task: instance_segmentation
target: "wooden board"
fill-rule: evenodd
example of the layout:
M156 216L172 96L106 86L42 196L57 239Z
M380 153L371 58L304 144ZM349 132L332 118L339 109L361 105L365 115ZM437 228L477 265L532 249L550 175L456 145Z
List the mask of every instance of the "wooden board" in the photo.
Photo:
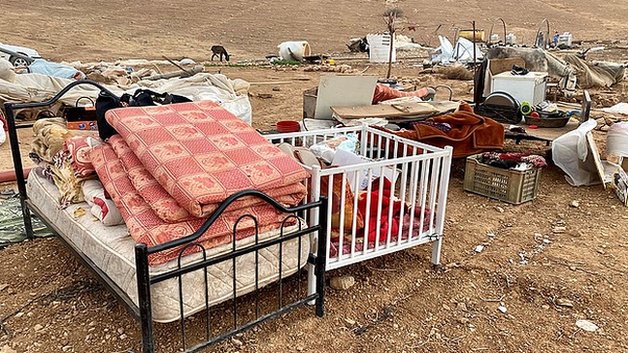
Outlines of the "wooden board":
M410 122L414 120L421 120L436 115L453 111L458 108L460 102L446 101L440 101L438 102L404 103L391 105L386 104L352 107L332 107L333 117L343 123L349 120L369 118L380 118L388 120L390 122Z

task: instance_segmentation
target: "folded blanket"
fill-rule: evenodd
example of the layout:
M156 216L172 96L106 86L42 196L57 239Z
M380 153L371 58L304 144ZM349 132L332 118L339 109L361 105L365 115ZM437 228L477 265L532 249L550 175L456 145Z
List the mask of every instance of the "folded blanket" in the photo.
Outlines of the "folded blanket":
M125 171L123 165L111 146L104 144L93 149L91 153L91 160L104 187L113 200L128 227L131 237L138 243L144 243L150 247L190 235L201 226L205 219L197 218L191 220L175 223L168 223L159 218L150 206L135 189ZM260 233L279 228L287 215L278 212L271 206L264 204L259 206L241 208L234 211L234 205L230 206L222 215L196 242L208 249L232 241L233 229L241 215L251 215L257 218ZM175 259L179 256L180 248L176 248L150 255L148 262L152 265L162 264ZM240 239L254 235L254 221L247 217L238 223L236 238ZM184 255L199 251L199 247L192 246L185 248ZM296 222L286 222L287 226Z
M398 136L418 141L441 148L449 145L453 147L453 157L456 158L464 157L488 150L502 149L504 141L504 129L503 125L489 118L477 115L473 111L469 104L462 102L459 107L458 111L428 119L432 124L415 124L412 130L404 130L394 133ZM448 124L449 128L444 130L439 124Z
M185 103L162 106L113 109L107 112L106 119L115 129L147 172L137 171L139 175L151 175L171 198L193 217L206 217L226 198L235 192L247 189L261 190L287 204L297 204L304 198L306 190L301 182L308 176L305 169L266 140L250 126L213 102L203 101L194 103ZM137 161L124 157L122 164L130 171L139 166ZM239 200L234 207L247 207L259 200ZM139 176L133 178L140 194L145 196L148 192L140 185ZM166 221L174 221L187 218L182 212L173 218L164 217Z

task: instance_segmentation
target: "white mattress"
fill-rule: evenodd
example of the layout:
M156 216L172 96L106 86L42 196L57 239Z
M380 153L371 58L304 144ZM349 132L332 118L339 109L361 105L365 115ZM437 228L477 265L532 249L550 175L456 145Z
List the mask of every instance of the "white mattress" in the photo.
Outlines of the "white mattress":
M134 249L135 242L129 235L125 225L107 227L90 214L88 205L84 203L73 205L64 210L60 210L57 202L59 194L55 185L32 172L28 178L27 194L31 202L79 249L86 255L122 289L136 304L138 303ZM151 286L153 320L159 322L169 322L180 319L178 279L173 278ZM231 260L208 267L208 289L210 306L226 301L232 297L232 278L233 268ZM185 317L205 309L203 271L199 270L183 276L183 297ZM260 287L278 280L279 274L279 244L259 251L259 283ZM236 260L237 278L237 296L242 295L255 290L255 252L241 256ZM297 271L298 261L297 257L298 239L294 239L283 244L282 274L284 278ZM300 265L304 266L309 255L310 245L309 236L302 236ZM150 268L151 276L177 267L176 260L168 263ZM207 250L207 257L228 251L232 248L230 244ZM183 257L183 264L200 260L202 256L198 253ZM260 239L267 239L279 236L279 230L260 234ZM238 241L238 247L249 244L255 240L251 237ZM285 228L285 232L295 230L297 226ZM80 207L86 212L81 215Z

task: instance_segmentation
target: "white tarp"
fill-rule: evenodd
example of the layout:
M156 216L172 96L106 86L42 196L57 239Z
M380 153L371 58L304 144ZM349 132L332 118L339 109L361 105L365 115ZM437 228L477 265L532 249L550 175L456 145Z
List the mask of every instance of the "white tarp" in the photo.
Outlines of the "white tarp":
M436 49L436 54L432 58L432 63L436 64L440 63L445 65L451 63L457 62L464 63L472 63L474 59L474 45L475 47L475 55L477 61L482 61L484 56L484 55L479 46L465 38L459 38L455 46L444 36L439 36L440 47Z
M568 183L573 186L593 185L600 183L600 177L587 141L587 135L597 126L597 122L590 118L588 121L581 124L578 128L559 137L552 143L552 156L554 163L566 173L565 177Z

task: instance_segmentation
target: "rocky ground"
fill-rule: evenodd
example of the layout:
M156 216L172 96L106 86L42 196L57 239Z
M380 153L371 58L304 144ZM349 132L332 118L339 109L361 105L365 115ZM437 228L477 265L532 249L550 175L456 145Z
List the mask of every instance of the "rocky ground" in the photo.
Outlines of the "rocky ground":
M430 246L418 247L327 273L328 277L351 276L356 283L346 291L328 287L325 318L316 318L310 308L300 309L207 350L211 352L504 352L628 352L627 330L628 210L620 205L613 192L598 186L574 188L567 184L561 171L552 165L543 171L538 199L516 207L462 191L464 161L458 161L452 168L442 266L436 270L430 265ZM29 1L4 5L0 23L4 41L36 47L48 58L71 61L138 57L159 58L163 54L206 60L209 44L225 43L239 61L273 53L277 42L298 37L309 40L316 52L342 52L345 39L381 28L379 15L385 4L370 0L357 7L352 2L306 2L295 8L279 3L214 1L210 4L188 1L169 3L154 0L150 5L113 0L105 7L89 1ZM24 242L0 250L0 352L139 352L140 329L134 319L57 238ZM501 16L527 40L542 18L582 39L611 43L626 33L627 2L616 0L595 4L581 0L544 2L524 0L512 5L494 1L432 2L407 0L397 2L427 27L414 35L421 41L435 43L432 27L445 22L450 27L475 17L487 29L493 19ZM321 73L306 71L304 67L282 68L233 66L206 66L207 70L250 81L255 127L268 130L279 120L299 120L302 114L302 90L316 86ZM470 99L472 82L447 80L435 73L419 74L422 58L401 60L392 73L422 86L447 84L453 87L456 99ZM179 347L177 324L156 324L159 351L176 352ZM626 83L593 93L598 108L626 100ZM346 62L355 70L382 76L386 69L356 60ZM628 52L619 46L598 57L625 62ZM8 145L0 146L0 171L12 168ZM546 145L528 143L521 146L507 145L509 149L529 149L545 155ZM224 326L229 318L227 306L214 310L215 320ZM202 319L198 317L187 323L193 336L202 333ZM23 131L22 152L28 152L29 131ZM605 132L595 131L596 140L604 151ZM243 298L243 305L255 303L250 296ZM25 25L15 32L15 18ZM611 116L596 115L601 123ZM266 297L276 298L270 290Z

